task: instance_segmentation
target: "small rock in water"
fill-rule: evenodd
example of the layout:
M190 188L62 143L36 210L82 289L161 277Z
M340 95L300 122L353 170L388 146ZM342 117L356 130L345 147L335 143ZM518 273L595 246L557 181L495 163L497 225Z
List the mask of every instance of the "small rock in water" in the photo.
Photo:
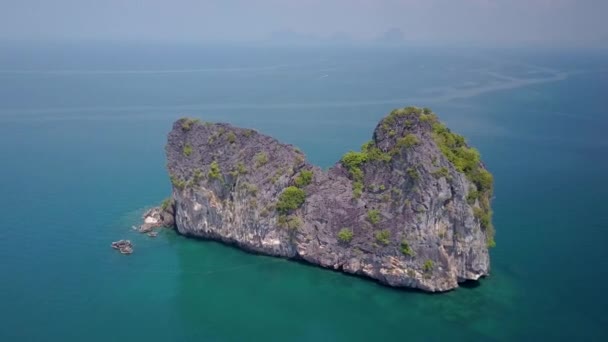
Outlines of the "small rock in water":
M153 237L153 238L157 236L158 234L157 232L151 231L152 232L148 232L147 234L149 237Z
M133 251L133 247L132 243L128 240L121 240L113 242L112 241L111 247L119 250L121 254L131 254Z
M143 219L143 224L138 227L138 231L141 233L147 233L151 232L154 228L165 227L175 227L174 215L173 211L174 211L173 205L168 204L164 207L158 207L152 208L145 212L142 217Z

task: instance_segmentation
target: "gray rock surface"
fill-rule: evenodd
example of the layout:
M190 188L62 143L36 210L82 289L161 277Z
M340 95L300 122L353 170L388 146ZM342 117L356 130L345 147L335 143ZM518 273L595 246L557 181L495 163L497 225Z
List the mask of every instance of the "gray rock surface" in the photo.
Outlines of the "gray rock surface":
M294 147L252 130L235 127L224 123L205 123L190 119L181 119L175 122L166 146L169 173L173 184L172 205L146 213L146 217L155 217L164 224L174 224L179 233L188 236L222 241L253 252L289 258L297 258L324 267L372 278L391 286L418 288L427 291L446 291L458 287L459 282L478 279L489 272L488 234L474 214L476 203L468 204L467 195L476 186L446 158L434 141L432 125L421 118L421 112L402 110L394 112L379 123L375 130L370 145L386 159L370 158L361 165L363 190L359 197L354 190L355 177L341 161L326 171L308 163L302 153ZM281 212L275 207L284 188L295 185L303 170L314 172L310 184L299 186L306 194L304 204L292 210ZM415 135L415 144L401 146L399 138ZM341 230L352 232L352 239L338 237ZM370 219L376 209L378 220Z
M128 240L121 240L113 242L112 241L111 247L118 250L122 254L126 254L126 255L134 253L133 252L133 247L132 243Z
M146 211L143 216L143 224L139 226L138 231L141 233L147 233L149 234L153 232L154 228L167 227L175 227L175 219L174 204L172 199L166 202L166 204L159 207L152 208Z

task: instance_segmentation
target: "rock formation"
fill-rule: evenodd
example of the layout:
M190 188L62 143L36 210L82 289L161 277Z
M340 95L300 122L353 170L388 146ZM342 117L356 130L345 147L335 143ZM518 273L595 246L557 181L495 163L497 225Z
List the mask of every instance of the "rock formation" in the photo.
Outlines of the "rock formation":
M490 264L488 248L494 244L490 204L493 178L481 162L477 151L467 146L463 138L447 129L430 110L409 107L395 110L377 124L372 140L365 144L360 152L349 152L327 172L310 164L298 149L252 130L221 123L207 123L192 119L181 119L175 122L166 146L169 173L173 187L172 199L168 203L146 214L147 225L174 225L179 233L188 236L222 241L253 252L303 260L324 267L372 278L392 286L411 287L429 291L444 291L456 288L459 282L478 279L488 274Z
M111 247L118 250L122 254L132 254L133 252L133 247L132 243L128 240L121 240L113 242L112 241Z
M137 230L141 233L152 233L154 228L165 227L173 227L175 223L174 220L173 204L171 199L166 199L160 207L156 207L149 210L145 212L142 218L144 222Z

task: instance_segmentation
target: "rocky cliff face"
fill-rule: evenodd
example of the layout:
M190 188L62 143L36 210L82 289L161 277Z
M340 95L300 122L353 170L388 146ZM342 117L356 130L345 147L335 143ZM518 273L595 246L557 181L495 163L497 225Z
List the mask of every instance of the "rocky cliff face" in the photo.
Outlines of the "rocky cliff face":
M178 119L169 135L166 151L173 190L170 212L178 232L184 235L224 241L250 251L289 258L300 258L317 265L369 277L392 286L412 287L428 291L446 291L457 287L459 282L478 278L489 273L489 246L493 244L490 204L492 178L479 160L479 155L464 143L464 139L445 128L429 110L410 107L394 111L380 122L374 131L372 140L362 147L362 152L348 152L341 161L327 171L310 164L298 149L252 130L235 127L222 123L212 124L190 119Z

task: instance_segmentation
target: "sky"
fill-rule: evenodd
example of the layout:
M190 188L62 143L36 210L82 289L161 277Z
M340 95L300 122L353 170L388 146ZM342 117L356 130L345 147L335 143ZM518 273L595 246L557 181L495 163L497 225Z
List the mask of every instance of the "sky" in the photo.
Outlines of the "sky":
M211 0L207 1L185 0L0 0L0 41L138 41L161 42L251 42L271 40L341 41L364 42L387 40L434 44L453 43L499 45L592 46L608 47L608 20L604 20L608 10L608 0L282 0Z

